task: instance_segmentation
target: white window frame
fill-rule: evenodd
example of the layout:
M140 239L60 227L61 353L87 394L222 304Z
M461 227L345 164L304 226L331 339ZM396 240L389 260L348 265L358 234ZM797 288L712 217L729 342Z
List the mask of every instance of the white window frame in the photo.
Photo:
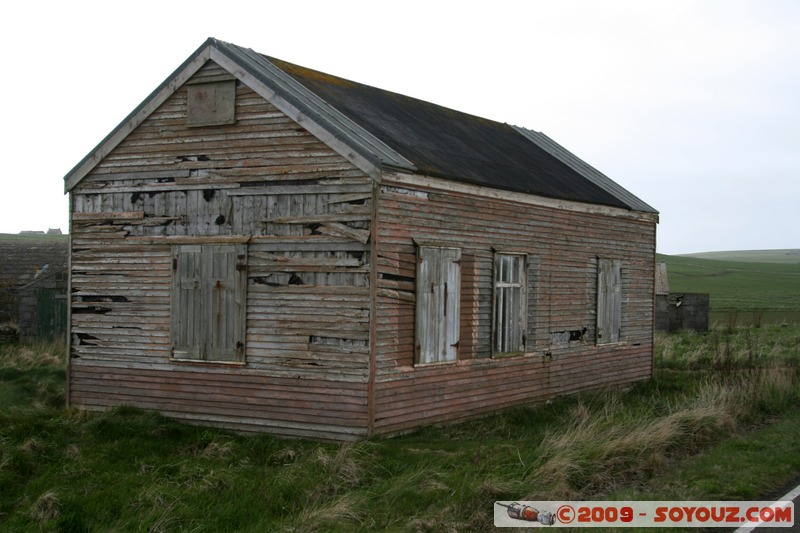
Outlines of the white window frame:
M492 352L494 356L503 356L524 354L526 350L528 305L527 254L495 252L494 258L493 281L493 311L492 334Z

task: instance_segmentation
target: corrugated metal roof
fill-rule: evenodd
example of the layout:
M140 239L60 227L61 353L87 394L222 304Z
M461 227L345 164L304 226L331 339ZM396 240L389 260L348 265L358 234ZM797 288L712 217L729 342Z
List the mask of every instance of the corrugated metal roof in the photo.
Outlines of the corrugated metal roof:
M333 146L337 146L346 158L352 150L354 161L361 161L374 176L382 169L396 169L489 187L549 197L647 212L656 211L626 190L542 134L460 112L427 102L316 71L263 55L239 46L210 38L65 177L67 190L71 189L161 102L171 94L208 59L216 56L238 78L250 78L278 107L295 111L295 118L314 126L317 132L325 133Z
M427 102L347 80L270 57L271 62L347 116L410 160L423 174L495 188L534 194L554 198L633 209L628 203L580 173L508 125L460 112Z
M602 173L570 152L543 133L517 126L513 126L518 132L586 178L623 201L632 209L638 211L657 213L657 211Z
M363 157L371 161L377 166L390 166L414 172L417 168L407 159L353 121L271 62L265 57L251 50L218 40L213 40L216 48L246 69L249 73L302 113L334 135L338 139L346 143Z

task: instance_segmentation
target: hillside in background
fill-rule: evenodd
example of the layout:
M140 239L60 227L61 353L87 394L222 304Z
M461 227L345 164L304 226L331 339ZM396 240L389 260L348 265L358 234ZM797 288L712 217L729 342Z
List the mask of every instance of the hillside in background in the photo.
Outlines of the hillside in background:
M686 254L680 254L676 257L685 257L725 261L748 262L775 263L780 263L800 265L800 249L784 249L780 250L761 250L739 251L721 251Z
M787 256L796 258L795 263L785 261L787 250L755 252L712 252L717 257L727 257L729 260L708 259L697 256L706 254L695 254L684 256L657 255L657 261L666 262L669 282L671 292L709 293L712 317L722 320L733 313L756 315L778 320L800 320L800 256ZM766 262L754 262L755 257L764 257ZM733 257L741 258L734 261Z
M711 320L724 321L734 314L740 323L759 320L800 322L800 249L786 249L782 250L731 251L673 255L657 254L657 262L666 262L670 292L710 293ZM68 243L69 235L25 235L0 233L0 248L14 244L33 247L47 243ZM0 254L0 260L9 263L7 251Z
M0 233L0 242L11 242L36 244L44 242L63 242L65 243L69 241L69 234L16 234Z

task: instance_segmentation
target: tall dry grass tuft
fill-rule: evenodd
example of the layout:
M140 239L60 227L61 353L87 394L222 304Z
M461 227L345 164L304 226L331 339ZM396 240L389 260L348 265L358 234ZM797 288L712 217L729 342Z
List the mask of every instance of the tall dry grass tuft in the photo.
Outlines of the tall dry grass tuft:
M358 445L353 442L345 442L339 446L338 450L333 454L328 453L324 448L318 447L315 451L315 462L321 466L323 471L327 476L328 482L326 486L334 495L344 489L356 486L361 480L363 458L365 454L364 445Z
M36 437L37 436L32 436L24 441L19 447L19 450L24 454L30 456L35 456L41 454L45 448L43 443L41 439Z
M616 487L643 479L664 466L673 453L700 446L721 432L732 431L736 418L729 393L710 390L706 393L673 406L666 412L657 415L653 410L635 410L620 403L617 396L611 395L605 405L591 405L581 402L571 411L571 422L561 429L547 434L539 446L539 458L528 477L531 486L537 487L528 499L584 498L612 490Z
M750 417L767 416L782 411L800 402L800 367L781 365L754 369L747 373L740 374L731 384L731 388L736 388L744 417Z
M312 458L310 463L315 465L318 481L306 490L308 507L321 507L332 506L340 511L349 504L356 503L352 498L341 498L363 481L364 465L371 463L371 455L368 449L370 442L344 442L333 451L329 447L319 446L311 452Z
M6 437L0 435L0 473L2 473L11 462L11 453L10 440Z
M367 515L365 511L366 503L364 497L353 491L363 481L365 466L374 461L369 448L374 445L369 442L346 442L333 449L328 446L319 446L310 452L310 460L302 462L314 466L316 482L305 491L306 495L298 520L300 527L299 531L322 531L326 529L325 525L341 521L357 523L363 525ZM298 458L291 454L293 462Z
M362 510L364 505L363 499L354 493L348 493L332 499L325 503L317 505L304 505L297 521L301 527L298 531L326 531L331 524L341 525L343 523L350 522L365 525L365 514Z
M60 514L60 499L55 491L50 490L41 495L33 505L30 510L30 515L40 526L49 521L56 519Z
M661 358L673 357L669 364L674 364L677 351L684 358L677 366L692 367L692 358L711 360L713 371L703 373L705 381L684 395L669 399L653 396L649 405L627 405L621 401L621 393L610 393L577 403L570 412L564 425L546 434L538 449L538 458L526 479L534 489L528 499L588 498L647 477L665 467L672 457L692 454L711 442L730 434L742 425L751 423L757 418L784 410L800 401L800 369L797 364L786 363L772 353L765 355L766 345L752 333L715 336L697 346L693 340L680 348L673 339L658 351Z
M12 344L6 345L0 345L0 366L22 370L48 366L61 367L66 367L66 346L62 343L56 342L27 345Z
M235 451L235 445L232 438L210 432L208 434L204 434L203 438L190 448L189 452L192 456L204 459L224 459L230 456Z
M461 513L451 505L442 505L433 515L427 514L421 517L417 516L408 521L407 526L407 530L419 533L426 532L449 533L458 533L464 531L480 531L484 530L476 527L469 527L465 520L461 520L453 517L461 517L463 512Z

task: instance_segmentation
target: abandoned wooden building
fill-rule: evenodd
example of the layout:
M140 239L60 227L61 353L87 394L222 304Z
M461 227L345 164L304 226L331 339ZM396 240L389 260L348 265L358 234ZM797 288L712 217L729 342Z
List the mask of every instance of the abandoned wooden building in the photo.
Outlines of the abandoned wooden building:
M91 410L126 404L154 410L191 422L273 434L340 440L399 433L421 425L459 420L550 397L605 386L621 386L652 376L656 211L543 134L470 115L291 64L211 38L192 55L65 177L71 213L69 403Z

